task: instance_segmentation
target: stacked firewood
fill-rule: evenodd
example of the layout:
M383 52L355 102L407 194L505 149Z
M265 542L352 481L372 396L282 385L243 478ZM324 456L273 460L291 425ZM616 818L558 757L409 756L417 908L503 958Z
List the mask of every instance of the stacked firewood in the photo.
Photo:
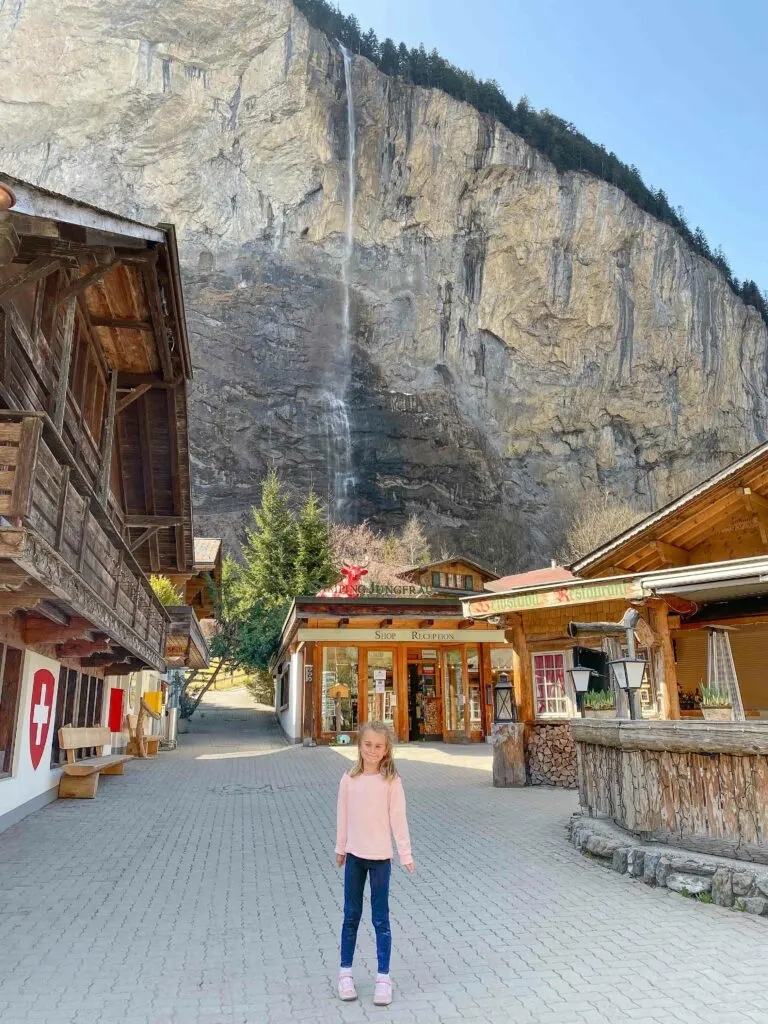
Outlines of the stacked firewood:
M531 732L527 744L528 773L530 785L552 785L572 789L577 786L575 746L568 725L563 723L546 725L539 722Z

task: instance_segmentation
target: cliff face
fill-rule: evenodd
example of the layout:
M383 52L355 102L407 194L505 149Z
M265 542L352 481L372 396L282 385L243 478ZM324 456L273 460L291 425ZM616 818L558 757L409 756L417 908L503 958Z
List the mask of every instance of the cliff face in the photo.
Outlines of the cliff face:
M232 536L270 461L301 486L310 481L346 517L369 516L390 527L415 510L456 547L491 560L501 548L522 567L547 555L566 500L598 482L646 507L668 496L680 474L705 473L765 438L768 335L759 315L735 297L717 271L613 187L581 174L559 175L541 155L470 108L443 95L388 79L363 59L351 59L346 87L343 55L284 0L163 0L17 0L0 6L5 61L0 71L0 168L52 189L143 219L177 224L196 376L192 413L198 531ZM355 151L350 147L348 93L353 97Z

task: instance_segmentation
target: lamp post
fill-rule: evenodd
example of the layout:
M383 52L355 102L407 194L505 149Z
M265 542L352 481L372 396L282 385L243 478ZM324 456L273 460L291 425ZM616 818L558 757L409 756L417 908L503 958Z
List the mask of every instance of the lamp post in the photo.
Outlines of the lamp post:
M638 703L638 691L643 684L646 668L646 662L642 659L634 657L634 650L630 649L631 656L610 661L610 665L619 686L627 692L631 719L641 719Z
M499 674L498 680L494 688L494 724L501 724L517 722L517 711L514 699L514 689L507 672L503 672Z
M577 708L582 718L585 717L584 704L584 695L588 690L590 680L593 674L592 668L576 665L568 670L576 695Z

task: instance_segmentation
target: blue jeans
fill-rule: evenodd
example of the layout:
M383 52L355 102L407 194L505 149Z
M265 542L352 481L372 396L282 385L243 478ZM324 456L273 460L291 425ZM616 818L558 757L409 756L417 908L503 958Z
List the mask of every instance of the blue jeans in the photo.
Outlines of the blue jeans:
M389 973L391 950L391 934L389 916L389 888L391 873L391 860L365 860L348 853L346 857L345 872L344 917L341 938L341 968L351 968L355 951L357 931L361 919L366 876L370 877L372 921L376 936L378 971L383 974Z

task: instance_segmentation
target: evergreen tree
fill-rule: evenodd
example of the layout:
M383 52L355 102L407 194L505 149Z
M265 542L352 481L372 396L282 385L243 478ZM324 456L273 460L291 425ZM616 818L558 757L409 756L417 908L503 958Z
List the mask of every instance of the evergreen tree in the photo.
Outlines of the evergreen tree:
M297 548L294 579L294 593L298 595L312 595L331 584L337 576L333 568L329 525L322 506L314 491L310 491L297 521Z
M246 531L246 540L243 550L245 565L239 587L243 600L255 601L267 607L293 596L293 589L297 548L297 524L276 471L273 467L262 483L261 506L252 510L253 526Z

